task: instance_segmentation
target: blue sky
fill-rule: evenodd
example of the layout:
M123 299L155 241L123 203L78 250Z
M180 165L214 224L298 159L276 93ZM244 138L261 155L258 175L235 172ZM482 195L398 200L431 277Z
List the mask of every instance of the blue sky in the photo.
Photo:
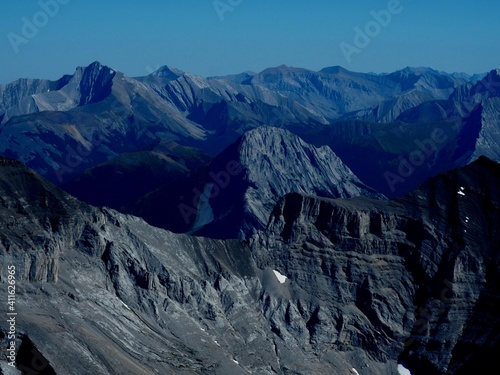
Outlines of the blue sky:
M349 1L327 0L219 0L228 9L221 20L212 0L151 0L147 1L117 0L41 0L42 3L61 2L57 11L47 16L38 0L1 0L0 8L0 83L6 83L22 77L55 79L65 74L71 74L77 66L84 66L97 60L131 76L145 75L159 66L168 65L203 76L230 74L249 70L258 71L283 64L318 70L327 66L340 65L352 71L389 72L409 66L426 66L450 72L483 72L500 67L500 2L496 0L461 1L429 0L400 0L397 7L398 0ZM390 4L399 11L383 26L377 26L371 12L388 11ZM372 35L368 43L355 44L356 28L365 32L367 26ZM340 47L341 43L352 46L357 51L350 54L348 60ZM36 29L23 27L27 19Z

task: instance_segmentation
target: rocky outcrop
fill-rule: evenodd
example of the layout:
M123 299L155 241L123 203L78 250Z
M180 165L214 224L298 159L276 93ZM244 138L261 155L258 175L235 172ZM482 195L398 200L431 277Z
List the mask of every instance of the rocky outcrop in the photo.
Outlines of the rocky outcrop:
M500 320L494 308L500 296L492 290L498 286L500 257L498 250L500 234L497 222L500 211L500 196L493 186L499 186L499 165L481 157L474 165L434 178L409 196L393 201L370 201L360 198L348 200L327 200L299 194L288 194L274 209L266 234L254 236L252 245L258 267L274 267L301 286L303 296L312 296L316 302L302 318L302 330L309 329L310 337L319 348L331 347L332 351L350 351L349 345L364 347L366 351L382 360L399 359L415 374L467 373L474 366L485 368L484 361L494 361L489 355L498 349ZM295 337L296 327L287 325L286 314L275 318L283 337ZM297 296L293 307L299 310L308 303ZM308 319L322 327L329 327L321 331ZM312 312L323 312L319 316L307 315Z
M56 81L23 79L7 85L0 85L0 95L2 103L0 103L0 114L4 111L1 122L7 122L10 118L45 111L66 111L81 106L98 102L110 95L116 71L95 61L87 67L78 67L72 76L67 75Z
M0 185L2 190L1 219L4 230L0 233L1 281L5 287L8 266L16 266L17 353L25 353L17 358L19 369L43 368L56 374L105 374L112 373L135 374L169 373L182 374L244 374L252 371L260 374L289 373L331 373L338 365L346 375L350 370L348 359L340 356L326 365L312 352L302 351L296 344L288 345L270 328L269 315L271 307L264 296L280 287L271 269L257 269L248 245L236 240L219 241L174 234L150 226L140 219L84 205L43 180L16 161L1 158ZM0 324L4 336L8 328L5 322ZM6 288L1 288L0 297L6 299ZM8 369L4 355L1 368ZM384 369L389 365L376 364Z
M280 197L291 192L297 192L333 198L344 198L356 196L365 196L383 199L384 197L362 183L327 146L317 148L308 144L298 137L283 129L262 127L246 133L240 140L219 156L211 164L211 170L215 171L222 170L228 162L236 161L241 171L238 175L234 176L227 187L214 199L207 200L207 204L211 206L214 213L214 220L198 233L210 236L221 236L246 238L257 231L265 229L270 213Z

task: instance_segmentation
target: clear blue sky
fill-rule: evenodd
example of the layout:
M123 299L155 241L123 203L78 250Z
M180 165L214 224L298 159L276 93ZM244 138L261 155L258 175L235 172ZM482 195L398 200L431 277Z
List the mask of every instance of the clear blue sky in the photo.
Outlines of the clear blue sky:
M389 1L333 0L221 0L221 2L237 4L231 12L226 12L222 22L214 7L213 0L151 0L147 1L117 0L64 0L57 14L45 18L38 0L0 0L0 83L6 83L22 77L31 77L55 79L74 72L75 67L84 66L97 60L131 76L145 75L158 66L168 65L203 76L237 73L248 70L259 71L267 67L284 64L318 70L327 66L340 65L354 71L389 72L409 66L426 66L450 72L483 72L500 67L500 0L400 0L401 13L393 15L391 21L374 36L368 45L352 55L349 64L339 46L343 41L354 46L355 26L364 29L372 19L371 11L387 9ZM23 34L23 18L39 24L36 35ZM23 43L16 39L18 49L16 53L9 38L11 32L24 39ZM40 0L49 3L56 0Z

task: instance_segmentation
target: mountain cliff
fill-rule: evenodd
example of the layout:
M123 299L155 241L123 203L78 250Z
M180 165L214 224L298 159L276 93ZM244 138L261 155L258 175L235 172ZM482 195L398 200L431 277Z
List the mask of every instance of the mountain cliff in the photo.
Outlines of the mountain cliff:
M499 338L498 291L500 255L497 251L500 239L498 220L500 196L495 187L500 183L499 165L484 157L467 167L441 175L427 182L410 195L391 201L371 201L361 198L346 200L326 200L294 193L284 197L273 211L266 233L254 236L252 244L258 267L274 267L302 287L304 295L312 296L317 303L313 306L299 299L292 307L282 300L282 316L273 314L281 337L295 339L303 332L310 343L325 350L348 352L354 347L377 348L377 354L388 360L396 350L398 359L415 374L466 374L473 368L485 370L494 362L492 355L499 347ZM310 319L286 326L287 316L302 315L305 305L313 314ZM328 310L323 307L329 301L335 301ZM318 329L318 325L329 329Z

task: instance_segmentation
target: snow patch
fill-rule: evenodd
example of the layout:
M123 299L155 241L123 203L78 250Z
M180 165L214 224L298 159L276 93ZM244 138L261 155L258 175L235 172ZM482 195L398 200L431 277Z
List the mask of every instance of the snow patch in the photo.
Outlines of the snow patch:
M402 375L411 375L411 372L402 365L400 364L398 364L397 369L399 374Z
M457 193L462 196L465 196L465 193L461 192L463 191L458 191Z
M358 371L354 368L352 368L351 371L352 372L356 375L360 375Z
M131 311L131 309L122 301L121 300L122 305L127 309Z
M238 361L233 359L233 362L237 364L239 364L239 362Z
M285 283L285 282L287 278L287 277L278 272L279 271L273 270L273 273L274 271L276 277L281 284Z
M218 346L220 347L220 344L216 341L218 340L214 340L214 343Z

